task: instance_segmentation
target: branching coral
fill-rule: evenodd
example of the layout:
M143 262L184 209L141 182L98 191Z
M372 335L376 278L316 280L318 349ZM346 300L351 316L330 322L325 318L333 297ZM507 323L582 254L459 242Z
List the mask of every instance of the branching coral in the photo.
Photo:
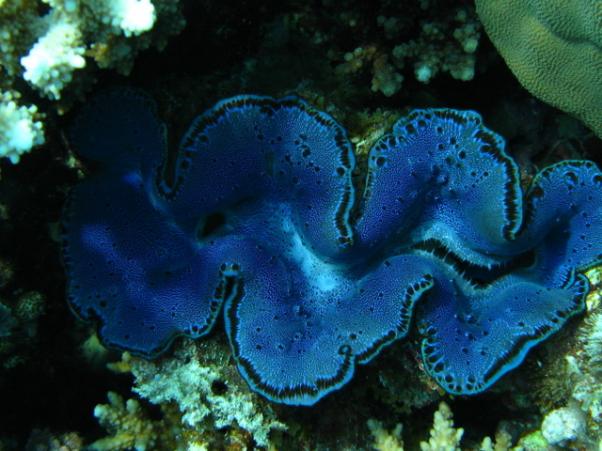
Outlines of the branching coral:
M19 97L18 93L12 91L4 92L0 92L0 157L8 157L12 163L18 163L22 154L30 150L31 148L44 142L43 130L43 126L39 119L41 118L37 113L37 106L19 106L18 101Z
M396 66L402 69L411 61L416 79L427 84L432 79L440 72L448 73L455 79L466 81L473 79L475 68L475 52L478 45L480 34L480 25L474 17L474 12L470 9L458 8L454 19L446 23L440 22L426 22L422 23L420 35L416 38L400 44L393 48L393 56ZM449 39L451 34L454 39Z
M83 439L76 432L70 432L58 434L54 434L50 431L46 429L33 429L31 432L24 449L31 451L82 451L84 447ZM0 444L0 449L4 449L1 446Z
M46 33L38 39L27 55L21 58L21 64L25 70L23 74L24 79L37 88L45 95L53 99L59 99L63 88L71 82L73 72L84 67L85 63L84 55L85 49L82 44L82 37L78 27L74 24L65 20L52 22Z
M489 437L485 437L481 443L479 451L506 451L511 449L512 442L512 438L510 434L503 430L499 430L495 436L495 440L493 440Z
M435 411L433 425L428 442L420 442L421 451L460 451L459 445L464 432L462 428L455 429L453 423L452 413L447 403L441 402L437 411Z
M387 431L381 422L373 419L367 421L367 425L374 439L374 441L372 445L375 450L380 451L403 451L404 447L402 436L402 425L400 424L396 425L392 431Z
M166 0L103 0L5 0L0 3L0 72L3 76L0 89L11 90L0 94L0 156L8 156L15 164L21 154L43 142L43 128L35 106L27 107L17 105L16 81L22 77L42 95L55 100L62 99L65 88L70 85L77 71L89 65L90 57L102 68L116 68L119 72L126 73L131 69L136 53L150 46L163 47L168 37L180 31L185 24L177 2ZM151 30L157 23L156 32Z
M407 21L394 16L377 16L378 27L382 27L387 40L396 43L389 51L388 46L369 45L360 47L344 54L344 61L338 68L339 73L355 73L366 67L371 67L372 77L372 91L381 92L386 96L392 96L402 88L404 69L410 69L419 82L428 83L440 73L448 73L455 79L466 81L473 78L475 70L475 54L480 36L480 25L475 16L474 11L471 7L460 6L451 11L447 11L448 17L436 18L429 17L420 20L418 33L410 39L403 39L408 25ZM424 9L439 7L424 2Z
M130 450L143 451L157 450L190 451L205 451L211 449L226 449L230 450L253 449L257 446L249 433L233 424L221 433L212 425L204 425L198 424L193 427L188 426L181 416L177 406L171 403L164 403L160 405L161 418L153 418L147 406L135 399L124 400L121 396L110 391L108 397L109 403L96 406L94 413L100 423L107 431L109 435L96 441L86 448L96 451ZM266 442L262 447L268 447Z
M464 432L463 428L454 428L452 412L450 408L445 402L440 402L437 412L435 411L428 441L420 441L420 449L423 451L461 451L460 445ZM404 451L404 445L402 437L402 424L397 424L392 431L386 430L381 422L373 419L368 421L367 425L373 437L372 447L378 451ZM511 449L511 437L506 431L500 430L495 437L495 441L489 437L485 437L478 448L481 451L507 451ZM472 447L464 449L474 449Z
M284 425L276 420L270 408L259 402L257 396L249 393L227 375L228 361L229 355L216 346L204 347L200 353L193 343L188 341L175 354L172 358L153 363L140 359L129 360L130 369L135 378L134 391L154 404L162 405L173 402L177 405L182 415L182 423L187 427L198 430L206 428L210 431L215 428L219 429L236 426L248 432L259 446L267 446L270 431L285 429Z
M160 439L163 426L160 421L154 421L147 417L137 400L133 399L124 400L117 393L108 392L108 404L97 405L93 413L100 423L104 427L110 432L110 436L99 440L93 443L90 448L97 451L106 451L122 449L134 449L138 451L168 448L159 448L160 445L166 445Z

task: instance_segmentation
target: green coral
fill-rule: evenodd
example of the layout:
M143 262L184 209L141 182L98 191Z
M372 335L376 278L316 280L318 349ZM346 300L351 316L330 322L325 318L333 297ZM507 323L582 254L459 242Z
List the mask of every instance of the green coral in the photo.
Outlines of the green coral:
M540 99L579 118L593 130L598 136L602 137L602 35L602 3L598 0L476 0L477 12L488 35L512 71L526 89Z

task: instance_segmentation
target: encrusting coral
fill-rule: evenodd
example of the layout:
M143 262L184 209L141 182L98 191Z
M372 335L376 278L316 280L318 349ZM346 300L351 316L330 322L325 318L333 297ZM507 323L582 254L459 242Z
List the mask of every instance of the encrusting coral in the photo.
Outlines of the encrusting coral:
M197 344L185 339L170 358L165 358L158 362L151 362L125 354L121 362L111 365L113 369L123 372L131 372L135 378L133 390L142 398L164 409L171 405L176 409L166 411L170 417L164 420L180 424L182 439L172 438L179 446L188 445L190 440L198 440L198 436L203 436L206 441L216 440L217 431L227 429L244 431L257 446L268 447L270 432L285 429L285 425L277 420L270 406L246 389L243 382L229 362L229 351L215 342ZM141 417L137 401L129 400L133 407L123 409L123 402L112 403L100 409L123 412L133 410L128 416ZM120 422L112 420L112 416L100 422L110 426L114 437L123 436L131 427L125 428ZM153 427L153 434L157 435L157 427Z
M14 163L18 162L21 154L44 142L42 121L35 105L27 106L19 105L18 81L21 77L43 96L55 100L62 99L65 88L71 84L76 73L81 72L83 77L91 78L90 61L94 60L99 68L113 68L122 73L129 73L138 52L151 46L163 48L168 37L181 31L185 23L180 11L179 1L162 0L78 0L0 0L0 111L0 157L7 156ZM89 68L84 74L83 67Z
M602 33L602 2L595 0L577 0L573 1L551 0L476 0L477 12L488 35L512 71L524 87L537 97L550 104L579 118L602 138Z

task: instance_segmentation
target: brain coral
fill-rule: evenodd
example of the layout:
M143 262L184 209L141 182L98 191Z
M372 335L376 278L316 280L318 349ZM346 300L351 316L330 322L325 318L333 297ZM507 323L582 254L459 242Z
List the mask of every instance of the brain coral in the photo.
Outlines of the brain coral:
M577 0L573 1L551 0L476 0L477 12L488 35L510 68L525 88L538 98L577 117L587 124L598 136L602 137L602 35L602 3L598 0Z
M173 159L166 155L165 126L157 119L152 101L139 92L118 90L100 96L86 107L74 123L70 139L82 157L96 162L97 169L74 189L65 211L64 255L70 304L82 318L97 320L105 343L150 357L166 349L176 335L199 337L209 332L223 309L226 330L239 370L252 388L275 402L310 405L351 379L355 366L369 361L386 345L405 336L414 316L419 327L425 369L450 393L468 394L481 392L522 361L530 348L563 326L567 319L583 309L589 281L580 273L602 258L602 175L591 161L568 161L543 169L523 195L515 162L504 152L504 139L485 128L476 112L442 109L418 110L403 118L372 149L361 193L351 176L355 168L354 152L344 130L334 119L295 97L238 96L220 102L193 122Z

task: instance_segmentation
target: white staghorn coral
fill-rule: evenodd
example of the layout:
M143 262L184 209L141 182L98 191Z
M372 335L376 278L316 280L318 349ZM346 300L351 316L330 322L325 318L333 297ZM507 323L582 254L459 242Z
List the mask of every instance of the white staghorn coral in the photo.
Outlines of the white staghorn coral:
M28 54L21 59L21 64L25 70L23 78L51 99L59 99L63 89L72 79L72 74L74 70L83 68L86 63L83 56L85 49L82 44L81 34L77 26L69 21L64 20L52 23L46 34L39 38Z
M37 119L37 107L33 106L19 106L17 102L20 96L15 92L4 92L0 91L0 157L8 157L12 163L17 163L24 152L26 152L34 146L42 144L44 141L42 124Z
M66 91L76 77L91 77L96 66L90 63L92 59L99 68L113 68L126 75L131 69L137 52L152 46L163 48L169 36L179 33L185 25L178 0L0 0L0 89L11 93L10 97L4 94L0 95L0 131L4 132L0 139L0 156L8 156L13 163L18 162L20 155L44 141L42 124L36 116L37 107L20 107L14 101L20 96L16 88L21 77L42 96L56 101L64 99ZM6 130L13 131L10 135L4 134Z

